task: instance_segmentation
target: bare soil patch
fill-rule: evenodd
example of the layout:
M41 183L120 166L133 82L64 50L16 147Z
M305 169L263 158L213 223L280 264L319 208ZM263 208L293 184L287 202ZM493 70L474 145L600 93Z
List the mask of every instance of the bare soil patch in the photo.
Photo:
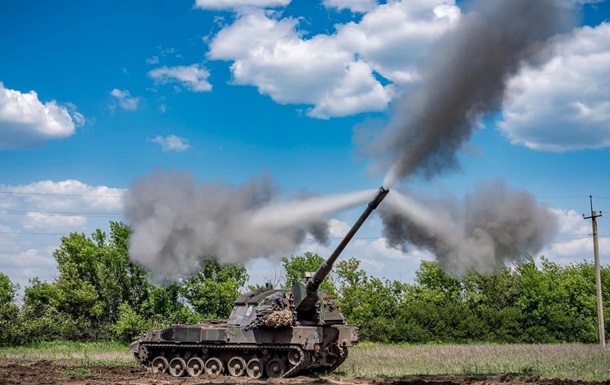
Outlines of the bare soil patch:
M264 381L258 381L247 378L217 377L204 375L196 378L173 378L167 375L148 372L143 368L135 366L82 366L74 365L69 362L53 361L37 361L27 362L21 359L5 359L0 362L0 385L33 385L37 384L46 385L66 384L77 385L99 385L103 384L116 385L123 384L127 385L178 384L215 384L224 385L237 384L241 385L246 384L313 385L468 385L578 385L599 384L610 385L610 381L600 382L589 382L552 379L542 379L538 377L489 376L485 377L451 376L412 376L400 379L364 378L349 378L338 376L330 376L321 378L302 376L286 379L271 379Z

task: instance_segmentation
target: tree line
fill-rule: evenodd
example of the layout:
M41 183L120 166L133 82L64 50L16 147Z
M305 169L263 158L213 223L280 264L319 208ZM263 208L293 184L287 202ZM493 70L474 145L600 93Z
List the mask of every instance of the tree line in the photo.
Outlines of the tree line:
M542 257L538 264L531 258L525 258L513 266L500 269L492 274L470 273L459 278L447 273L435 262L422 261L413 284L377 278L366 273L354 257L336 263L333 274L320 287L334 298L348 322L359 326L362 340L396 343L460 343L481 342L514 343L598 342L594 265L588 262L561 266ZM143 268L128 258L129 227L119 222L110 222L109 235L99 229L89 237L75 232L61 239L61 244L54 252L59 275L49 283L34 279L24 288L22 298L18 299L19 288L0 272L0 346L14 346L49 340L133 340L144 330L180 323L196 323L202 319L227 318L234 302L249 278L245 266L223 265L211 257L189 276L177 281L163 283L153 282ZM305 272L316 270L325 258L306 252L303 256L282 257L282 271L276 284L289 289L295 280L303 279ZM610 307L610 268L603 267L604 309Z

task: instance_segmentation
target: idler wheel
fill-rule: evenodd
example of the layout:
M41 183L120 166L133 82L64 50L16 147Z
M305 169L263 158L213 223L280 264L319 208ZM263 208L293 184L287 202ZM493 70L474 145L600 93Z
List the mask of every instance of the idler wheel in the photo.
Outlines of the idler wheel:
M231 376L237 377L241 376L245 373L246 369L246 363L244 359L238 356L236 356L231 358L228 362L228 370Z
M258 379L262 377L263 375L263 366L261 361L257 358L253 358L247 363L246 370L247 376L253 379Z
M169 365L168 370L171 375L175 377L181 377L185 374L186 370L186 363L183 359L179 357L175 357L170 361Z
M294 348L293 348L288 351L288 362L293 366L294 366L298 365L301 361L301 353L298 349Z
M191 377L196 377L200 375L205 371L204 364L203 360L201 358L197 357L192 357L187 363L187 369L186 369L188 373Z
M219 375L223 373L224 369L223 363L220 359L213 357L207 360L205 364L205 371L207 374L214 375Z
M274 358L269 361L266 366L266 370L268 377L273 378L281 377L284 373L285 369L284 364L279 358Z
M166 358L162 356L158 356L154 358L152 362L151 367L153 373L164 373L167 369L169 365L169 364Z

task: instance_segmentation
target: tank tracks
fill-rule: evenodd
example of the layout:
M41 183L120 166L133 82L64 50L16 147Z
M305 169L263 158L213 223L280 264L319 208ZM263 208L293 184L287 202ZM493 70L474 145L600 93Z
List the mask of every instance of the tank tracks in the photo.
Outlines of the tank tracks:
M290 367L285 371L283 360L276 358L269 359L267 364L275 360L275 363L281 362L274 367L279 369L273 373L269 373L269 366L265 372L270 377L290 377L295 375L308 366L308 355L299 345L263 345L251 344L229 345L202 344L143 343L140 347L139 352L135 354L136 361L149 370L153 370L152 363L156 359L154 351L161 351L158 356L165 357L165 351L170 351L175 354L171 358L180 357L193 358L185 354L190 351L217 352L217 354L210 354L210 358L216 358L221 351L236 351L236 357L252 355L252 351L256 357L268 355L271 352L285 351L286 356L291 355L288 359ZM174 372L167 365L161 368L153 368L162 372L169 371L172 376L179 373L178 378L186 373L186 366L183 371ZM345 358L339 360L332 366L335 367L341 364ZM202 374L203 370L196 375ZM185 352L180 355L180 351ZM262 377L262 372L260 377L252 377L257 378ZM167 363L167 357L164 362ZM219 362L221 366L223 362Z

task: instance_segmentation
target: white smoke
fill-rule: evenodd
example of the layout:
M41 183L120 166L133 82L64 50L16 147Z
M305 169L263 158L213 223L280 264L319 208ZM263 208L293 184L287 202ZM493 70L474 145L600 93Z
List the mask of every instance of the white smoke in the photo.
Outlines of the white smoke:
M198 185L190 174L158 171L134 182L125 200L125 214L132 229L129 252L131 258L140 263L157 277L174 279L192 272L205 258L215 258L223 263L244 262L253 258L282 256L294 250L309 234L319 242L324 243L328 237L327 221L332 213L369 201L376 194L373 190L323 197L303 197L292 200L282 200L272 186L270 178L256 178L237 187L221 183L206 183Z

